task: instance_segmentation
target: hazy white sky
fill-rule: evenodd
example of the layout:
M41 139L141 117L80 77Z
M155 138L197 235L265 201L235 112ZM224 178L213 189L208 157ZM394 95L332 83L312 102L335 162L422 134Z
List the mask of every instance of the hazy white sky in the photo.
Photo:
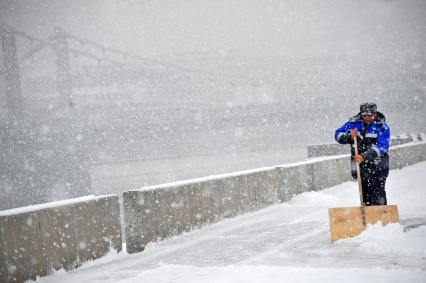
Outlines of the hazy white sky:
M78 0L55 1L51 0L0 0L0 17L4 21L37 36L47 36L55 26L60 26L74 34L122 49L148 56L166 53L198 52L202 51L229 52L253 56L299 54L356 53L371 52L381 53L383 48L392 49L418 48L426 46L426 1L416 0L371 0L349 1L325 0L321 1L311 0L300 1L296 0L281 1L277 0L168 0L142 1L96 0L92 1Z

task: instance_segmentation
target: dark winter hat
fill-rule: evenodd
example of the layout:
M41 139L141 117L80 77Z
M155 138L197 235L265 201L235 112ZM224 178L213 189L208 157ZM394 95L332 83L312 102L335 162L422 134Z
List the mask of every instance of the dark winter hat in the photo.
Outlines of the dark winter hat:
M366 102L368 103L363 103L360 105L360 109L361 115L371 115L377 112L377 105L374 103Z

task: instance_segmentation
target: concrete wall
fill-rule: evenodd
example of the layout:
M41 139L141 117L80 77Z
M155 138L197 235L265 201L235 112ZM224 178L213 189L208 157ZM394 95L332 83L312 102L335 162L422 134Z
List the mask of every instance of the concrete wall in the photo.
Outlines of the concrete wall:
M390 169L399 169L403 167L411 165L416 163L421 162L426 160L426 142L419 143L413 143L402 145L396 146L390 149L389 153L390 159Z
M352 179L350 172L350 157L348 153L347 155L310 160L310 161L298 164L291 164L277 167L279 184L277 193L280 201L286 201L296 194L313 190L318 190L336 185ZM390 161L390 169L394 170L426 160L426 143L411 143L392 147L389 151Z
M194 180L188 182L169 184L153 187L148 187L141 190L131 191L123 193L125 221L125 228L127 251L130 253L142 251L148 243L200 227L206 224L216 222L224 218L265 207L277 202L277 171L273 168L266 168L261 170L245 172L227 176Z
M63 268L67 270L75 268L86 261L102 257L112 248L118 251L122 249L120 216L119 211L118 196L103 196L97 197L93 196L9 210L0 212L0 282L20 282L49 274L53 270Z
M333 186L352 179L350 172L350 160L349 155L345 155L341 156L324 158L319 160L313 160L297 164L292 164L275 167L278 172L278 182L277 193L279 201L283 202L289 200L294 195L309 191L318 190Z
M352 180L350 172L350 158L349 154L339 156L318 158L304 162L260 169L255 172L243 172L215 177L143 188L139 190L125 192L123 196L126 240L128 253L141 252L148 243L166 238L207 224L216 222L224 218L265 207L272 204L289 200L293 195L314 190L319 190ZM395 169L426 160L426 143L413 143L394 147L390 151L391 168Z
M308 158L311 158L325 156L332 156L344 154L348 152L349 145L346 145L335 143L332 144L324 144L308 145L307 148L307 154Z

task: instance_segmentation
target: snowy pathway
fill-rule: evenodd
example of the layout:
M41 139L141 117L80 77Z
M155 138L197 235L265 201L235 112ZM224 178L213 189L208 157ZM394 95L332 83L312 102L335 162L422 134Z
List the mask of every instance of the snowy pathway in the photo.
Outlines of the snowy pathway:
M358 196L356 183L347 183L317 192L310 192L294 197L291 201L231 219L227 219L209 227L149 245L144 252L130 255L124 254L110 254L106 257L86 264L80 268L71 272L59 271L48 277L39 279L40 282L207 282L373 282L426 282L426 186L423 178L426 173L426 161L400 170L392 171L387 186L389 204L398 204L402 224L394 224L383 227L376 225L370 227L360 236L330 244L327 207L358 206Z

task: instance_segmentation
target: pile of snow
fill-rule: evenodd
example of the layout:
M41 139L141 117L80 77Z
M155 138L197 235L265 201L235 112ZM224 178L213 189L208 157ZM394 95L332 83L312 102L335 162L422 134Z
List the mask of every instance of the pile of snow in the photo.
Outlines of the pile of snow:
M426 233L426 226L421 226L405 231L402 225L397 223L393 224L389 224L383 227L381 223L373 225L369 225L367 229L362 234L357 237L341 240L336 242L337 245L355 244L359 244L359 250L374 254L383 254L426 258L426 241L425 237Z

